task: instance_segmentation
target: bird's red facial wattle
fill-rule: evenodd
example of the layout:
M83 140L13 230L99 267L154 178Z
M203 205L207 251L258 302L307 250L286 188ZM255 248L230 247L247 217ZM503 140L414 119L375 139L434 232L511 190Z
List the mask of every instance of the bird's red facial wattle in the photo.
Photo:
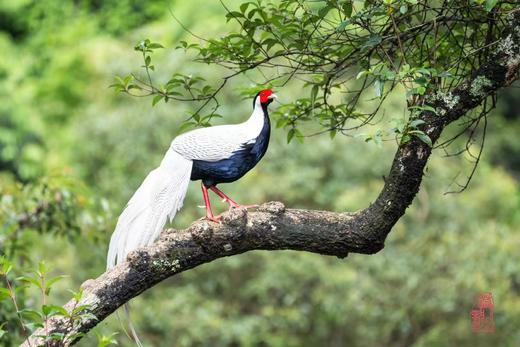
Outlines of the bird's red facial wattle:
M259 95L260 101L262 104L267 103L273 100L277 96L273 93L272 89L267 89L260 91Z

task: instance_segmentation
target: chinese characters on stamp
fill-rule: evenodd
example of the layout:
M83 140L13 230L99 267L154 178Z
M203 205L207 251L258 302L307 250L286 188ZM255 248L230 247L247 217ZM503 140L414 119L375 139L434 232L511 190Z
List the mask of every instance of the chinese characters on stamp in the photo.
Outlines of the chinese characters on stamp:
M491 333L495 331L494 314L494 306L493 297L491 292L486 292L478 295L477 303L477 307L471 310L471 318L472 328L473 332Z

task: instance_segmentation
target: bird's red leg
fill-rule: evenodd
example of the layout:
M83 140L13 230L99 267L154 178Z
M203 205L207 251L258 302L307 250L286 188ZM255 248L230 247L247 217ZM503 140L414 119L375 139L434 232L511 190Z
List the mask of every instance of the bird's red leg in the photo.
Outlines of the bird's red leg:
M211 205L207 188L205 187L203 183L201 185L205 205L206 209L206 218L214 222L219 222L221 218L220 216L214 216L212 211L211 209Z
M237 203L221 191L215 186L211 186L210 189L214 192L226 202L230 205L230 208L254 208L259 206L257 205L241 205Z

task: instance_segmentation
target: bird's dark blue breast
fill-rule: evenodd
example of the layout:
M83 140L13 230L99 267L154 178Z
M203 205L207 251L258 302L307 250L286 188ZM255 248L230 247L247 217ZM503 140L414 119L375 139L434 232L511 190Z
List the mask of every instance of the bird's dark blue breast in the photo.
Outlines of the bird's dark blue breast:
M193 166L191 176L191 180L197 180L201 179L206 187L210 187L219 183L228 183L239 179L255 166L264 155L268 147L270 135L270 122L266 113L263 127L259 135L254 143L243 145L241 149L237 151L229 158L213 162L197 160L193 160Z

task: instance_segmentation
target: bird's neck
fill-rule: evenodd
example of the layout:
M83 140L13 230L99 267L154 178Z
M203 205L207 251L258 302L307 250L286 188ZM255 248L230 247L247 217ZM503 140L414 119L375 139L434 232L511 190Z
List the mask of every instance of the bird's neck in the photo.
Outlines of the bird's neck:
M267 105L256 104L254 109L253 112L250 117L246 122L247 126L253 128L257 129L260 131L263 127L264 123L269 121L267 107Z

